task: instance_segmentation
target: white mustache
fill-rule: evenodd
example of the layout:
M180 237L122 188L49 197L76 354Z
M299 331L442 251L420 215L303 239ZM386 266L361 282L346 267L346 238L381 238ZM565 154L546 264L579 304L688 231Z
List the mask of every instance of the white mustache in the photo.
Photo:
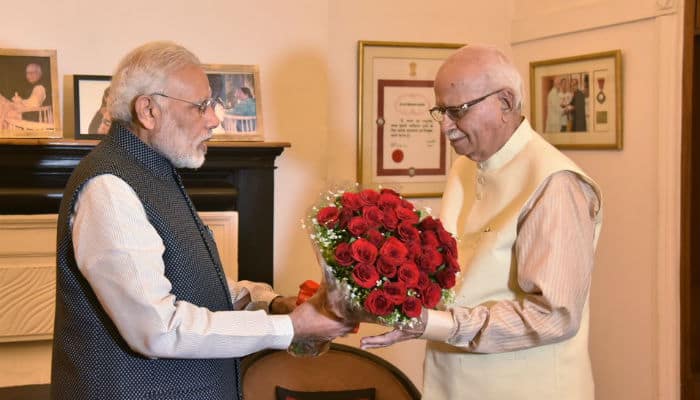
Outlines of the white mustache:
M445 134L448 139L452 141L460 139L466 136L464 133L459 130L455 128L453 128L446 132Z

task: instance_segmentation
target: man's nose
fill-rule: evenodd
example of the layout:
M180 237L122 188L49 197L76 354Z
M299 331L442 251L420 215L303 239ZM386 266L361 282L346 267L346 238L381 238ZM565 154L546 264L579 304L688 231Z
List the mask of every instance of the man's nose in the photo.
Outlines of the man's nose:
M440 121L440 129L442 133L445 133L452 129L456 126L455 121L452 120L448 115L444 115L442 121Z

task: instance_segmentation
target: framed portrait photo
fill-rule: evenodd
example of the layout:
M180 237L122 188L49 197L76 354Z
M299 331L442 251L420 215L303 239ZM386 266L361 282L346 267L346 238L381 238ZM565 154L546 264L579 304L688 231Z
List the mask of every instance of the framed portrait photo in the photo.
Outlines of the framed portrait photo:
M60 138L62 134L60 119L60 109L58 99L58 88L56 50L50 50L0 49L0 138Z
M398 189L405 197L436 197L441 196L452 159L455 155L445 137L440 131L440 124L431 117L429 111L435 104L433 82L438 69L446 58L463 45L444 43L422 43L358 41L358 111L357 172L358 182L368 188L388 187Z
M530 67L531 121L536 131L540 132L544 138L558 148L567 149L622 149L623 134L621 50L609 51L563 58L531 62Z
M259 68L255 65L234 65L204 64L203 67L207 75L211 89L213 98L220 98L225 107L217 112L219 118L222 122L213 132L212 140L231 141L264 141L262 113L262 105L260 93L260 85Z
M111 124L111 118L107 110L106 103L107 98L111 81L111 76L101 75L73 75L74 99L75 125L75 139L100 139L109 132Z

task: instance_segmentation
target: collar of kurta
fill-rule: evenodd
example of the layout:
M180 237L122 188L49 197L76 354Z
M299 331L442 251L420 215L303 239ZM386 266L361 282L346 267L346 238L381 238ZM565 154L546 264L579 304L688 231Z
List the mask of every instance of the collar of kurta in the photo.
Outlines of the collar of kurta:
M500 168L516 156L532 138L532 129L527 119L523 119L520 125L505 144L494 154L488 159L477 163L479 169L487 171L488 170L494 170Z

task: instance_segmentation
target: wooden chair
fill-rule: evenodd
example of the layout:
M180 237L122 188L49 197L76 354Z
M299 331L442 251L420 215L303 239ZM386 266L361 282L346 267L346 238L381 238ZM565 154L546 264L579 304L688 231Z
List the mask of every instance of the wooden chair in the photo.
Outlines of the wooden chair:
M9 130L22 131L28 130L31 131L52 131L55 129L52 108L51 104L46 106L26 108L20 114L21 118L5 118ZM33 121L25 119L27 113L38 113L38 121Z
M248 116L228 115L228 114L224 116L222 124L225 132L240 132L238 133L255 132L256 130L256 126L257 116Z
M291 390L308 392L353 390L372 388L376 389L375 400L417 400L421 398L421 394L406 375L387 361L371 353L349 346L333 343L329 351L322 356L311 358L299 358L289 355L286 351L274 350L267 350L244 357L241 366L241 373L243 396L245 400L275 400L276 385Z

